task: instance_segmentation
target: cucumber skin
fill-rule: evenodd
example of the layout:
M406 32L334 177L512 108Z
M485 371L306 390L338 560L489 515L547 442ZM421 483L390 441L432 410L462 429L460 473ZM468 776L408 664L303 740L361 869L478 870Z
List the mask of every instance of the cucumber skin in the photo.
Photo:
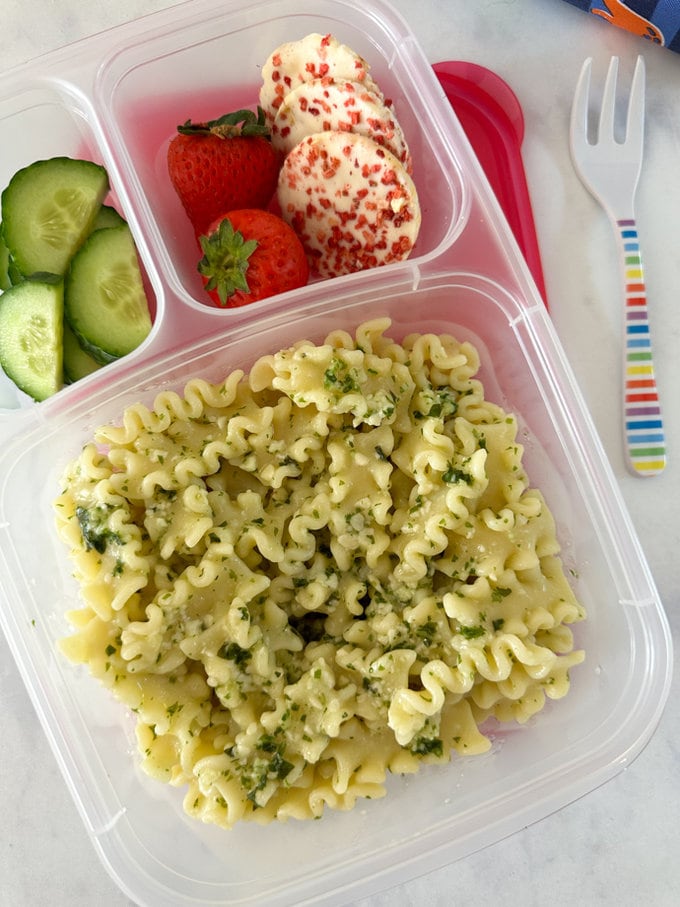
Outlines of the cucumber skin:
M83 350L99 363L106 365L135 350L148 334L151 328L151 321L148 309L148 302L137 260L136 246L128 225L124 222L121 226L100 229L93 232L73 258L65 280L65 318ZM106 264L112 260L111 255L93 268L90 259L100 259L104 245L110 243L113 251L134 256L134 268L133 275L138 281L139 314L142 326L135 333L134 341L121 345L113 335L115 326L110 323L109 312L101 310L95 320L94 331L91 323L97 306L96 293L96 280L104 275ZM84 325L83 321L91 322Z
M12 285L12 280L9 273L10 263L9 251L4 243L0 233L0 290L4 291Z
M61 389L63 385L63 304L64 298L63 281L53 276L39 280L27 279L0 294L0 365L5 373L18 387L37 402L41 402ZM48 328L52 333L49 349L53 356L50 370L51 375L48 379L35 378L26 367L28 355L24 349L18 350L16 341L20 338L21 321L28 314L47 314ZM37 300L36 295L43 297Z
M16 285L25 279L10 256L8 263L8 275L9 285L12 286Z
M120 356L110 354L97 345L90 342L80 334L76 334L77 340L84 352L102 366L110 364L118 360Z
M103 366L97 361L86 351L81 346L78 339L70 328L68 322L64 321L63 346L63 363L64 379L66 383L73 383L87 376Z
M109 190L108 175L104 167L94 162L62 156L34 162L16 172L0 196L0 207L2 214L4 239L16 268L23 277L31 277L40 272L63 275L72 257L91 231L94 221ZM26 226L29 216L25 210L14 210L22 208L21 197L30 194L30 180L44 180L47 169L55 170L77 169L81 171L74 184L92 181L92 188L96 190L89 214L82 225L75 243L63 248L59 254L49 260L36 258L34 248L25 249ZM88 181L81 175L88 170ZM58 267L52 266L58 261Z

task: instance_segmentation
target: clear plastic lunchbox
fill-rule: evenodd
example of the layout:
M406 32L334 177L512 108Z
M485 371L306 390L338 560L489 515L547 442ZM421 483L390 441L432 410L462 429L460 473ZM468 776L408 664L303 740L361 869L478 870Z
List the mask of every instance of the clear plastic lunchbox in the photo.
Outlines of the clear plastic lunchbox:
M290 0L252 3L194 0L82 41L0 76L0 184L31 161L59 154L88 157L107 166L116 202L131 225L152 297L154 328L138 350L36 405L0 375L0 613L1 623L35 707L98 855L121 889L139 905L272 905L345 902L456 860L562 807L615 775L640 752L658 722L669 689L672 655L667 620L634 530L548 313L455 115L408 25L382 0ZM426 329L472 341L480 352L485 396L517 415L530 483L542 490L555 518L564 564L589 618L575 627L577 646L586 650L586 662L573 671L571 692L522 726L506 726L494 735L490 752L388 779L386 798L359 803L351 812L327 812L320 821L241 825L228 832L190 820L182 811L182 791L149 779L138 766L133 717L89 676L57 653L56 641L69 632L65 612L78 604L78 590L54 525L52 505L63 469L99 425L119 419L125 407L200 376L215 380L301 338L319 341L329 330L354 327L378 315L391 317L395 337ZM256 103L261 64L275 46L311 32L331 33L369 60L372 74L394 103L412 152L424 223L413 255L399 264L324 281L240 309L220 310L203 302L190 228L165 173L165 151L177 123Z

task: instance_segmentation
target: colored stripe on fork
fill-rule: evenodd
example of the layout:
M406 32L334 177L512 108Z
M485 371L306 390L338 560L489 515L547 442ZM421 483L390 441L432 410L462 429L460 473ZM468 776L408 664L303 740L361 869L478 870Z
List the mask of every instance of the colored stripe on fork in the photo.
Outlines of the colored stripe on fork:
M625 327L624 412L626 437L633 466L635 470L649 474L662 471L665 465L666 449L661 411L654 372L643 268L635 219L617 220L624 251L625 315Z

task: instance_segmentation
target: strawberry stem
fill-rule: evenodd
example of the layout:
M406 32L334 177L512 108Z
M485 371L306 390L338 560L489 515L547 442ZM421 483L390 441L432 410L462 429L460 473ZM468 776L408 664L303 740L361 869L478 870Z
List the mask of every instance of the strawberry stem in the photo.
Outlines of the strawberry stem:
M223 218L217 229L208 235L200 236L199 241L204 254L198 264L198 272L207 280L205 287L207 291L216 291L221 306L227 306L230 298L239 290L248 293L247 271L250 257L259 244L256 240L246 240L241 232L234 229L228 218Z
M262 136L266 138L270 138L270 129L266 122L263 109L258 105L256 113L248 109L241 109L224 115L218 118L201 123L194 123L189 119L183 124L177 126L178 133L185 135L208 135L213 134L226 138L234 136Z

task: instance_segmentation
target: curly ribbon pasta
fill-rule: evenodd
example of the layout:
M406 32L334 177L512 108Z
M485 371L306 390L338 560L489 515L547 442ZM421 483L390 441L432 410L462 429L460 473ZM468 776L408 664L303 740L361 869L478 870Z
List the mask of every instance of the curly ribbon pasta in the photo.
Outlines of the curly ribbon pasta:
M189 381L183 395L162 391L150 409L138 403L125 409L120 426L102 426L67 469L55 508L58 530L70 552L84 605L69 615L75 631L60 646L134 711L143 766L153 777L185 789L184 809L193 817L228 828L241 820L305 819L384 795L387 772L415 772L423 762L444 762L454 752L472 754L488 750L490 720L525 722L551 700L567 695L570 668L581 661L569 625L586 616L564 576L553 520L541 494L527 485L515 418L484 398L476 349L449 336L412 334L399 343L386 335L390 322L382 318L359 325L355 335L335 330L318 346L306 340L255 362L248 376L236 370L215 386L199 378Z

